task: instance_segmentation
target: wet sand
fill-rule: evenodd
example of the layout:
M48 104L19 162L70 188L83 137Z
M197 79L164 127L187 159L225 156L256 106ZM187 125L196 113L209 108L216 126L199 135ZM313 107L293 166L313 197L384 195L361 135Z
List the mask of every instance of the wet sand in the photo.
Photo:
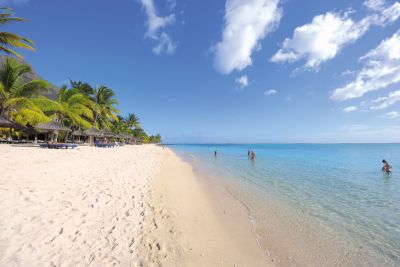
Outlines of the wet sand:
M146 223L149 241L144 243L150 243L157 241L166 252L165 258L160 257L163 266L273 266L273 261L259 245L252 230L252 225L245 207L230 195L224 188L217 185L209 187L213 192L209 191L194 173L192 166L181 159L171 150L166 149L160 174L154 181L150 202L151 208L154 212L147 218L154 224ZM148 250L155 249L148 246Z

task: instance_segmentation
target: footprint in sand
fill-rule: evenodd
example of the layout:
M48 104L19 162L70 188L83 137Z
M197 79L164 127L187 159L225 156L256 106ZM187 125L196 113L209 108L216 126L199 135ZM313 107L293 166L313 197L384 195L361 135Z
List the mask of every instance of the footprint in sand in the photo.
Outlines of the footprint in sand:
M69 201L65 201L65 200L60 203L65 207L71 207L72 205L73 204Z

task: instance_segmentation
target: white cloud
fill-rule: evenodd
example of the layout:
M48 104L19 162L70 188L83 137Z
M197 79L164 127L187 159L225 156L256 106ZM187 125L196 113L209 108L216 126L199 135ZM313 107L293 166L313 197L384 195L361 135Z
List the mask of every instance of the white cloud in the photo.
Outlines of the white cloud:
M222 73L227 74L235 70L241 71L252 64L252 53L256 50L261 49L260 41L264 39L266 35L274 30L277 26L282 15L279 5L280 0L226 0L225 9L225 15L224 19L225 23L222 36L222 40L213 48L215 53L214 65L216 69Z
M391 6L385 9L381 8L379 9L379 13L371 14L373 15L368 16L364 19L365 23L368 23L372 25L378 25L383 27L387 25L388 24L395 22L400 16L400 3L396 2Z
M385 3L385 0L368 0L363 3L363 4L370 9L374 11L381 10L383 7Z
M247 87L249 84L249 80L247 75L244 75L239 78L235 79L235 83L239 85L241 89L242 88Z
M288 96L290 97L286 97L285 100L289 102L293 100L292 97Z
M400 116L400 112L392 111L390 112L389 112L383 115L383 117L388 118L394 119L395 118L399 118Z
M384 109L395 104L395 103L400 102L400 90L396 91L390 92L388 96L386 97L380 97L372 101L372 102L377 105L371 107L372 110L377 110Z
M353 112L359 109L357 108L359 107L354 106L350 106L345 108L344 107L343 112L348 113Z
M358 98L369 92L385 88L390 85L400 82L400 30L389 38L382 41L379 46L372 50L359 60L365 61L365 67L358 72L355 79L344 86L335 90L331 95L332 99L341 101L349 99Z
M323 62L335 57L342 47L349 42L353 42L359 38L365 31L365 27L358 27L352 19L348 18L347 14L342 15L329 12L328 13L314 17L313 21L309 24L304 25L295 29L292 39L285 39L282 47L271 59L272 62L293 62L305 57L306 59L305 68L316 68Z
M273 89L269 90L268 90L264 92L264 95L267 96L271 96L277 94L277 91Z
M357 72L355 71L350 70L346 70L344 71L339 75L343 77L344 76L350 76L355 74Z
M147 31L145 36L149 38L153 39L159 42L158 45L153 48L153 52L157 54L164 52L171 54L175 51L176 45L174 45L172 40L166 32L162 30L171 25L175 23L175 14L171 14L163 17L158 15L156 10L154 4L153 0L140 0L141 3L146 13L148 19L147 22Z
M167 0L168 7L170 11L172 11L176 8L177 4L176 0Z
M167 53L168 54L172 54L175 52L176 46L172 41L170 37L165 33L164 32L160 35L159 40L159 44L155 47L153 48L153 52L156 54L160 54L163 52Z
M391 6L384 9L374 10L375 13L369 14L361 20L357 22L350 18L350 12L340 13L330 12L314 17L311 23L298 27L294 31L292 39L286 38L281 48L271 59L272 62L293 62L302 59L306 60L304 68L318 70L319 66L324 62L334 58L341 50L345 46L356 41L367 32L372 25L384 26L397 20L400 16L400 3L396 2ZM372 6L372 2L369 4Z
M156 10L154 6L153 0L141 0L142 5L145 10L146 13L148 18L147 24L148 26L147 35L153 38L157 38L159 30L168 26L169 25L173 24L175 21L175 15L173 14L163 17L158 16Z

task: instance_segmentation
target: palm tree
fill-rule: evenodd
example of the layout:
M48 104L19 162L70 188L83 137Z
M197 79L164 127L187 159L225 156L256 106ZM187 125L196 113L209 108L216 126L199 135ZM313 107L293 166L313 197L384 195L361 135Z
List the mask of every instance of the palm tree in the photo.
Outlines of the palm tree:
M112 121L118 121L117 113L119 115L119 110L115 106L118 102L117 98L114 98L115 94L113 90L105 86L98 86L94 91L93 99L94 105L93 109L94 113L94 125L101 129L105 128L110 129L112 125Z
M0 32L0 50L7 54L11 54L23 59L22 55L13 50L15 48L20 48L27 49L32 51L36 50L33 47L33 43L31 40L13 33L7 32ZM2 7L4 8L0 8L0 25L4 25L11 22L15 22L26 21L23 18L13 17L13 12L11 9Z
M125 120L128 126L128 127L133 128L131 127L139 128L140 126L139 117L138 117L134 114L129 113Z
M131 134L131 130L128 126L126 121L125 120L122 116L118 115L117 117L118 119L117 121L113 121L112 124L112 131L116 134Z
M161 135L159 134L155 135L151 135L148 139L149 142L152 143L160 143L161 141Z
M85 95L92 99L95 91L93 87L87 83L82 82L80 81L76 81L70 80L71 87L76 88L80 92Z
M135 128L132 132L133 136L136 138L143 138L147 137L147 135L143 129L139 127L137 128Z
M64 124L64 125L73 126L86 129L91 127L91 123L87 119L93 119L93 113L90 108L91 104L91 100L77 89L75 88L69 89L65 86L59 90L56 102L57 106L51 113L53 119Z
M49 85L46 81L39 79L28 81L26 80L25 75L31 72L31 67L27 64L19 63L15 58L7 58L4 64L0 69L0 115L9 119L24 124L28 122L33 125L39 122L48 121L49 119L44 112L54 109L54 102L43 96L41 94L47 91L49 87Z

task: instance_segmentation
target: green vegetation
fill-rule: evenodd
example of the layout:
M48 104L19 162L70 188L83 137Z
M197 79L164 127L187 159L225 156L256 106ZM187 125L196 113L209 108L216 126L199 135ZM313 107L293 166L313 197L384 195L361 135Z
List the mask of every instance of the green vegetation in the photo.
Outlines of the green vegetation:
M107 130L117 134L127 134L137 138L141 138L146 143L150 142L155 143L161 142L161 135L148 136L141 127L139 118L134 114L129 114L125 117L121 116L116 106L118 102L114 90L102 85L95 87L83 82L70 80L70 84L58 89L55 97L50 98L46 96L51 84L42 79L28 79L32 71L30 65L8 56L0 67L0 116L22 125L29 124L33 126L39 123L53 121L61 123L75 130L80 129L85 130L94 127L100 130ZM0 51L19 57L23 57L11 48L22 48L33 50L32 41L12 33L0 32ZM0 26L13 21L24 21L24 19L12 17L12 10L5 8L0 8Z
M22 48L34 51L33 44L31 40L13 33L7 32L0 32L0 50L7 54L11 54L20 58L23 56L13 50L16 48ZM23 18L13 17L13 13L12 9L2 7L0 10L0 26L3 26L9 23L13 22L17 22L26 21Z
M0 69L0 115L14 121L23 124L29 123L36 124L40 122L48 120L48 118L45 114L45 111L51 109L52 101L42 95L48 89L48 83L43 80L33 80L27 81L24 76L26 74L31 72L31 67L27 64L22 64L13 58L6 58L5 62Z

